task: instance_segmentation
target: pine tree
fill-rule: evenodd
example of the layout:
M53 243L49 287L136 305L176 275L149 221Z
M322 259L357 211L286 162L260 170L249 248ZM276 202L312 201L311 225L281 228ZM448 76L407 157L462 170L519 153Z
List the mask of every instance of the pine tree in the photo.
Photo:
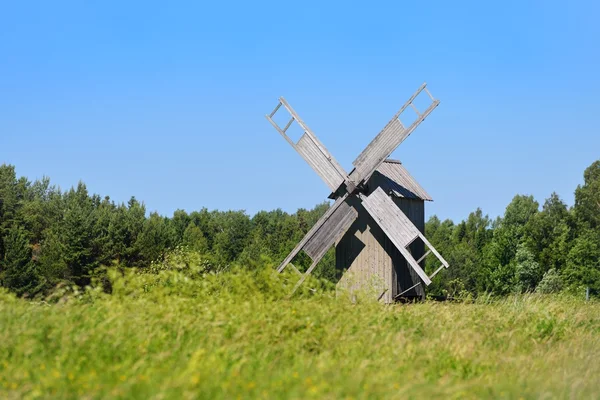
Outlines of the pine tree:
M22 227L12 226L8 231L5 241L5 252L1 276L2 285L13 290L19 295L27 294L32 295L36 294L39 289L39 285L40 281L35 263L32 260L32 250L28 240L28 234Z

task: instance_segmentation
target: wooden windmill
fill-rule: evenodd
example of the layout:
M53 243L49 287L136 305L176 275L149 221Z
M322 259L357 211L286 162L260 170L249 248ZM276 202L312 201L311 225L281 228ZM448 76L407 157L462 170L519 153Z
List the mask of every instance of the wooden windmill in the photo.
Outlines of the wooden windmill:
M393 117L390 121L353 162L354 169L348 174L338 163L284 98L280 97L278 106L266 118L325 182L332 192L330 198L336 200L279 266L277 272L281 272L289 265L301 276L292 293L302 284L331 246L336 245L336 264L348 270L339 283L351 289L361 288L376 277L379 283L376 295L385 302L390 302L412 291L413 297L423 294L422 284L429 285L432 277L448 264L423 235L422 213L412 219L404 213L408 210L393 199L393 194L422 192L421 200L430 200L427 194L410 176L398 161L387 160L391 154L439 104L423 84ZM441 263L440 267L429 277L420 265L429 253L434 254ZM291 262L300 251L304 251L313 260L306 272L301 273ZM292 118L282 129L273 119L282 105ZM406 128L399 118L410 105L418 117ZM421 113L413 103L422 92L426 93L430 101L428 108ZM286 133L295 121L304 133L295 143ZM367 254L357 262L357 253ZM365 231L371 232L369 238L374 240L366 240ZM354 253L349 261L346 255ZM351 273L355 275L352 279L348 278ZM358 245L351 245L358 240Z

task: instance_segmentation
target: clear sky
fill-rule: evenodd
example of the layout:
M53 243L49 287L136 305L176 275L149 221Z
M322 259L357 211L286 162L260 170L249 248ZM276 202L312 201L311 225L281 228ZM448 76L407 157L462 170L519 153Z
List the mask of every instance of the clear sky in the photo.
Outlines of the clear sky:
M436 200L427 206L427 213L459 220L478 207L492 216L500 215L514 194L533 194L541 203L554 190L570 205L585 168L600 156L599 101L600 83L600 3L596 1L548 1L332 2L288 1L264 2L38 1L5 1L0 4L0 163L14 163L18 174L34 179L47 175L64 190L83 180L91 191L121 202L134 195L152 209L169 216L175 209L245 209L250 215L260 210L309 208L326 199L329 189L264 119L283 94L341 164L350 171L352 161L423 81L442 103L394 153Z

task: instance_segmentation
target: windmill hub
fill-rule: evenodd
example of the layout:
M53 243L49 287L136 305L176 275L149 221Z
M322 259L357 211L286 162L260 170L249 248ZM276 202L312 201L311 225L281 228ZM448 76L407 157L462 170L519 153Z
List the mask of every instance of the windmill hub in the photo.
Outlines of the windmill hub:
M390 121L353 162L354 169L347 174L285 99L281 97L277 106L266 118L284 138L304 159L323 180L332 192L329 198L335 200L333 204L290 253L278 268L280 273L289 265L301 276L292 293L304 282L330 247L336 245L336 268L346 271L338 285L350 290L373 290L378 299L389 303L401 297L424 297L424 288L439 271L450 266L424 236L424 201L432 199L410 175L399 161L387 159L391 154L439 104L423 84L399 110ZM303 251L313 260L306 272L302 273L291 263L299 251ZM420 265L431 252L442 264L430 277L426 274ZM272 118L282 106L292 118L282 129ZM409 105L417 115L416 120L406 128L399 118ZM303 129L303 134L296 143L285 133L294 121ZM427 109L421 113L413 103L423 91L431 101Z

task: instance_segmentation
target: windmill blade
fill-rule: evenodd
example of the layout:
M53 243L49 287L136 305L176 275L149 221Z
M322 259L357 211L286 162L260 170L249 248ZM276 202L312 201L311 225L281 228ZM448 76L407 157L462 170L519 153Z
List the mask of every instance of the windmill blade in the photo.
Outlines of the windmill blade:
M279 97L279 103L271 114L265 116L275 128L304 159L311 167L325 182L332 192L336 191L344 181L348 180L348 175L340 165L327 150L312 131L299 116L283 97ZM283 129L273 120L273 116L275 115L282 105L292 117ZM304 133L296 143L286 134L287 129L291 126L294 121L301 127Z
M302 250L311 258L312 262L310 266L295 286L290 295L294 293L297 289L311 273L330 247L334 245L343 235L357 218L358 214L354 208L346 201L348 194L337 199L329 209L317 222L304 237L278 268L278 272L282 272L287 266L291 264L292 259Z
M439 100L434 99L430 93L426 88L425 82L411 97L394 116L391 120L364 150L363 150L352 164L356 167L349 177L354 182L359 183L366 180L416 128L439 104ZM429 107L421 114L412 103L423 90L425 91L432 101ZM417 118L407 129L402 123L399 118L400 116L408 106L411 106L417 114Z
M420 260L416 261L407 248L415 239L420 238L431 251L441 262L444 267L449 268L448 264L423 235L380 187L368 196L359 194L363 206L381 228L386 235L426 285L430 284L431 280L419 265Z

